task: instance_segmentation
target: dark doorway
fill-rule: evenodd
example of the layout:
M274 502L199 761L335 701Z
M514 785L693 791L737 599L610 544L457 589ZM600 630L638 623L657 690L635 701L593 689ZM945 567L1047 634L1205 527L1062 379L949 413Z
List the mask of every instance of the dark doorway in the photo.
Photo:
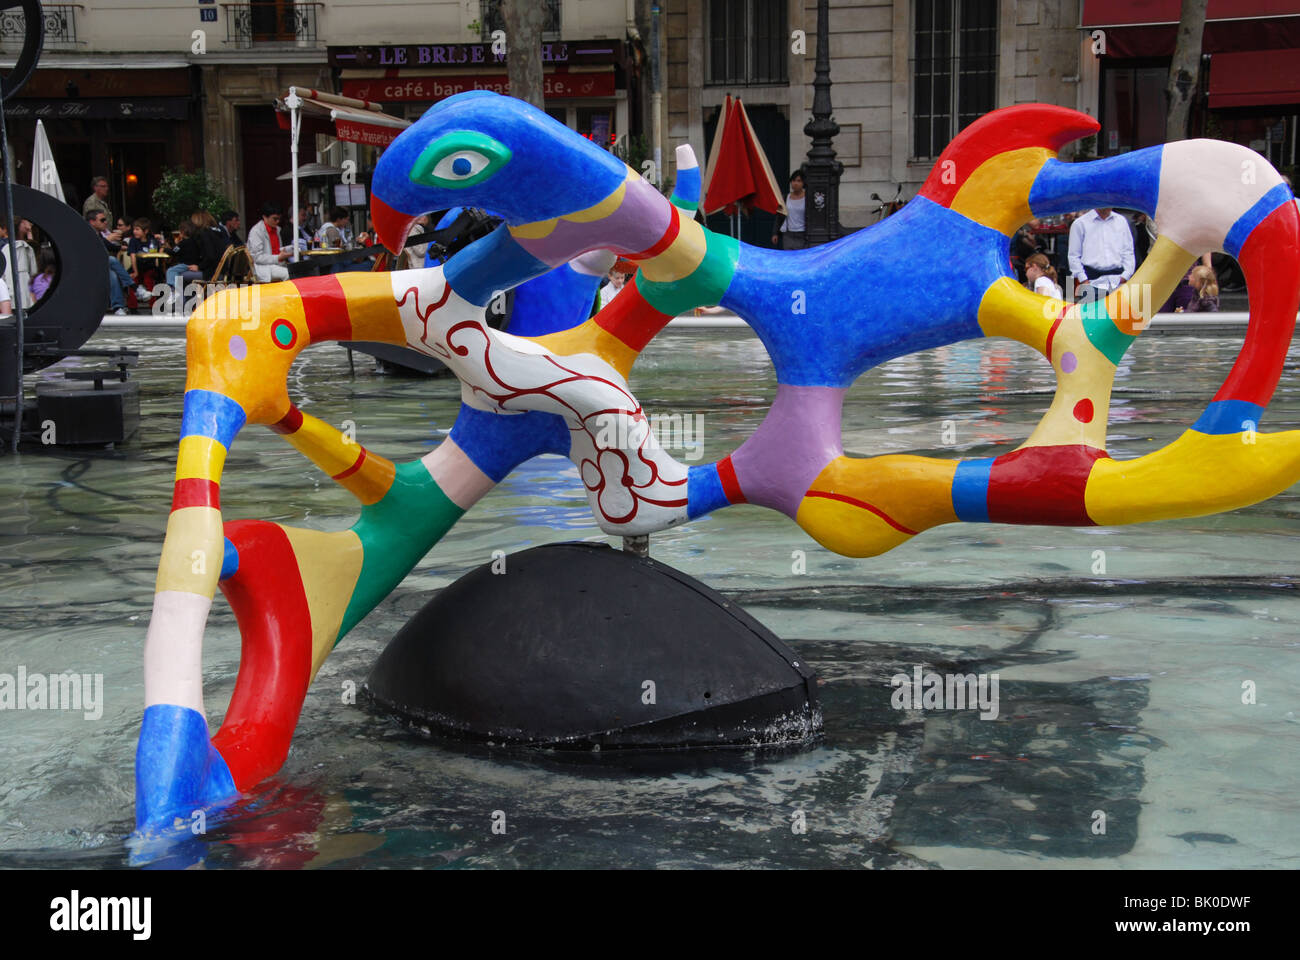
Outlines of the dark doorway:
M292 185L289 180L279 181L277 177L290 169L290 133L278 126L273 107L244 107L239 109L242 152L243 209L241 218L245 224L252 224L259 218L261 205L269 200L278 203L287 217L291 213Z
M110 144L109 172L111 206L117 215L134 219L145 215L155 220L156 214L152 206L152 189L161 181L166 155L166 144L162 142L130 142Z
M67 202L80 212L84 201L90 194L90 182L92 177L108 173L93 166L90 138L54 141L51 137L51 146L59 178L62 184ZM19 145L16 152L18 156L30 158L33 152L32 139ZM18 182L30 181L30 170L18 170ZM111 208L118 212L122 209L120 205Z
M1165 142L1166 105L1165 86L1168 80L1169 62L1168 58L1161 60L1133 60L1110 62L1103 65L1101 81L1101 129L1097 150L1098 156L1110 156Z
M765 152L782 197L787 193L790 164L789 121L780 108L774 105L751 106L746 104L745 109L760 145ZM750 214L740 216L740 239L749 244L765 247L772 247L771 238L776 218L765 211L755 210ZM706 225L713 231L730 236L732 232L731 218L720 212L706 218ZM712 147L713 137L722 108L718 106L704 122L704 141L706 151ZM707 156L698 158L703 169L707 164Z

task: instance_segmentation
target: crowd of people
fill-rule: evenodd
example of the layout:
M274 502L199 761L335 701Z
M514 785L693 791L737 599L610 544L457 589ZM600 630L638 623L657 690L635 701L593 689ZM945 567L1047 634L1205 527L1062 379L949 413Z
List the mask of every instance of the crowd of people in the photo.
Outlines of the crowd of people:
M1032 220L1014 236L1011 248L1011 265L1023 282L1037 293L1054 298L1082 302L1106 296L1132 277L1154 243L1157 234L1154 221L1139 212L1134 222L1112 208L1103 207L1060 217L1061 225L1068 224L1068 241L1063 262L1054 264L1044 248L1041 220ZM1211 312L1219 310L1219 282L1214 269L1211 254L1207 252L1200 257L1158 312ZM1062 273L1067 283L1062 287Z
M297 238L292 238L281 207L267 201L244 241L238 214L230 209L216 217L204 210L195 211L172 232L171 240L147 218L114 218L108 202L109 184L105 177L95 177L81 213L102 238L106 254L110 309L116 315L126 315L130 306L144 306L190 283L212 281L226 252L232 246L245 247L256 282L289 280L288 262L296 250L343 251L376 243L369 219L366 231L354 236L350 211L336 205L318 226L309 203L300 206ZM1013 236L1010 263L1021 281L1035 292L1048 297L1079 301L1104 296L1132 277L1157 237L1154 222L1138 213L1134 223L1112 208L1100 208L1056 218L1062 226L1068 223L1068 249L1049 257L1040 221L1033 220ZM31 221L23 220L16 226L17 273L8 261L7 230L0 223L0 240L5 240L5 270L0 282L0 317L12 313L13 296L21 296L24 308L31 308L45 296L55 275L54 252L41 243ZM1210 254L1205 253L1183 279L1160 312L1204 312L1219 310L1219 283ZM784 250L805 247L805 184L801 170L790 175L786 215L777 220L771 243ZM599 293L602 307L622 290L626 274L613 270ZM424 246L415 246L403 251L391 268L404 269L424 265ZM141 256L165 252L166 257Z
M318 227L311 206L305 202L299 209L297 238L290 237L291 229L280 206L273 202L263 203L258 220L248 230L247 240L240 236L241 222L237 213L229 209L216 218L207 210L197 210L170 231L170 237L147 218L114 218L108 202L108 180L96 176L81 211L87 222L100 236L105 246L110 310L115 315L126 315L131 307L146 307L161 298L174 303L177 290L216 279L224 257L231 246L245 249L255 282L271 282L289 279L287 264L296 250L320 249L338 252L375 243L372 227L354 237L348 210L335 206ZM53 271L52 254L48 272L41 261L39 273L34 267L22 284L38 298L48 287ZM424 251L418 251L422 266Z

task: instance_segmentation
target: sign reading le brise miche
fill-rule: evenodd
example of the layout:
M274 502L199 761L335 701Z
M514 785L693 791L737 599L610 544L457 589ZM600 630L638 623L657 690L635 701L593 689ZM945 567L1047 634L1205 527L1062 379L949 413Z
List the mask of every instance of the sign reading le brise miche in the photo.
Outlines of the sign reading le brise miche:
M330 65L336 67L379 67L392 68L415 67L460 67L478 65L500 66L506 62L506 54L494 52L492 43L452 44L329 48ZM589 41L542 43L540 52L543 64L559 65L612 64L623 61L622 42L611 40L593 40Z

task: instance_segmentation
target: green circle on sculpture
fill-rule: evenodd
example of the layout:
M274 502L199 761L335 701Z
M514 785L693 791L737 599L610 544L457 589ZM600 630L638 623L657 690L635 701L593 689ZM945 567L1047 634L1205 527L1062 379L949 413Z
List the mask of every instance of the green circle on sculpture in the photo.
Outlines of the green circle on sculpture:
M273 337L280 346L286 348L292 346L296 339L294 328L287 322L282 320L273 325L272 331Z

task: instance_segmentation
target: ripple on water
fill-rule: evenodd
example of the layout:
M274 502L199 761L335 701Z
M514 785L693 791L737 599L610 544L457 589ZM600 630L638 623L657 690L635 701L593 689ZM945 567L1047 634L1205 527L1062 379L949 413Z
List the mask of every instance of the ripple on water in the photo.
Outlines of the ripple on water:
M605 539L592 522L571 463L548 456L528 464L484 500L338 648L309 693L292 752L280 774L175 856L177 865L203 857L209 866L395 867L698 866L999 866L1004 864L1243 867L1290 864L1300 852L1296 735L1300 606L1295 596L1297 492L1226 515L1114 529L943 526L876 560L846 560L823 551L780 515L738 506L653 537L654 556L727 593L788 641L820 674L826 736L804 751L631 758L538 756L425 742L345 701L346 683L360 685L381 648L434 591L502 550L567 539ZM96 721L64 711L0 712L0 865L125 865L133 802L132 762L142 700L141 653L168 506L185 371L181 340L97 337L141 350L142 435L122 450L28 454L0 463L0 671L103 673L104 711ZM991 340L898 359L866 375L845 397L844 444L852 453L980 457L1006 452L1027 435L1050 400L1051 369L1023 346ZM649 412L704 416L703 462L721 458L761 423L776 386L758 341L728 331L672 334L650 344L631 381ZM453 424L460 398L453 382L378 378L361 356L353 379L341 349L307 350L289 382L295 403L335 425L351 419L363 444L398 461L422 456ZM1164 336L1138 341L1118 371L1110 444L1115 457L1136 457L1174 439L1199 414L1232 363L1236 341ZM352 500L268 431L247 430L231 451L222 492L226 516L271 518L322 529L342 529L356 513ZM999 717L892 708L890 677L915 669L1000 675ZM234 685L240 645L229 607L218 597L205 644L205 693L214 726ZM1287 377L1269 410L1268 430L1300 422L1300 387ZM505 836L490 831L495 810L506 816ZM1243 682L1256 685L1256 703L1242 703ZM1106 814L1106 833L1093 832L1097 810Z

